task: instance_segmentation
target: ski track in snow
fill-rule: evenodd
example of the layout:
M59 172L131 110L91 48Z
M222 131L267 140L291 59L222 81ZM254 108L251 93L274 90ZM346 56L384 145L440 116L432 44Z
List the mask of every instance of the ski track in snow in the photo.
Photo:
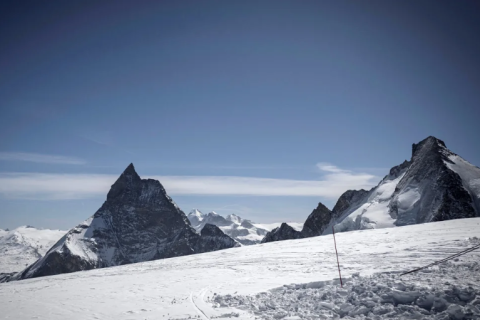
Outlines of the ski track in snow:
M195 302L193 295L193 293L190 293L190 300L196 310L197 310L198 314L203 318L201 319L210 320L210 318L205 315L205 314L198 306ZM201 298L202 300L204 298L205 290L207 289L203 289L202 291Z
M302 319L296 312L306 319L306 315L314 313L317 318L332 316L341 306L335 307L335 302L344 302L345 317L365 318L365 313L372 312L372 319L382 318L383 313L398 310L428 317L417 305L408 304L411 294L403 296L401 292L419 292L426 295L435 291L442 300L448 295L445 290L452 290L451 283L457 286L462 294L480 293L478 265L480 254L478 250L459 257L458 261L399 278L398 273L428 264L475 245L480 237L480 218L473 218L385 229L365 230L336 234L342 277L349 280L344 288L339 288L333 239L331 235L248 246L201 254L26 280L0 284L0 318L5 319L142 319L274 319ZM431 315L432 319L446 314L453 319L468 311L465 306L449 303L444 311ZM292 314L274 313L270 307L256 314L253 306L258 306L273 303ZM357 302L363 299L361 287L372 293L370 305L365 306ZM305 300L299 306L298 312L289 309L300 296ZM480 308L480 295L467 304ZM404 297L406 304L396 302ZM241 300L249 303L240 305ZM380 298L387 302L380 303Z

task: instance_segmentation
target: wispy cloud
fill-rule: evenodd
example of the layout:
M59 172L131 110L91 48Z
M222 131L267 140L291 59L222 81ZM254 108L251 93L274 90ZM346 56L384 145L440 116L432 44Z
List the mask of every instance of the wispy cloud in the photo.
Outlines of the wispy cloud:
M299 180L228 176L151 176L145 177L159 180L164 186L170 195L238 195L263 196L315 196L335 199L348 189L367 189L375 185L378 179L375 175L360 173L354 173L345 170L329 168L328 173L319 180ZM78 199L94 197L105 197L110 187L114 183L118 176L114 175L86 174L55 174L33 173L2 173L0 177L0 194L5 197L23 199L38 199L49 200Z
M317 168L321 170L322 171L336 173L348 173L351 171L347 170L341 169L338 167L329 163L320 162L322 163L317 163Z
M56 174L34 173L2 173L0 176L0 194L8 198L35 200L58 200L81 199L96 197L101 195L105 196L116 177L112 175L82 174Z
M341 174L326 175L323 180L299 180L228 176L156 176L150 177L161 181L169 193L181 195L199 195L203 194L224 195L242 195L265 196L318 196L334 198L339 196L348 189L355 189L372 187L374 176L366 174L362 174L354 175L346 173L339 173Z
M0 160L9 161L23 161L40 163L57 164L62 164L81 165L86 164L86 161L82 159L74 157L70 157L57 155L41 154L35 153L13 152L0 152Z

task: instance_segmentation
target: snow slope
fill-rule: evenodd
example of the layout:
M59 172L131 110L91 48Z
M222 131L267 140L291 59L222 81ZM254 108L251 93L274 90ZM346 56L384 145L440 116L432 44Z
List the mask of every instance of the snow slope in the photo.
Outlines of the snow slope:
M461 177L464 188L467 190L472 198L476 212L480 215L480 168L473 165L459 156L455 154L447 156L451 162L445 162L448 168L457 173Z
M345 217L336 227L337 232L364 229L385 228L394 227L395 220L389 213L389 205L397 185L404 175L406 170L404 168L400 174L394 176L388 175L380 182L378 186L372 189L364 201L364 203L351 212L346 212ZM331 232L330 228L327 228L324 233L327 234Z
M20 271L40 258L45 255L49 248L53 246L67 231L44 229L39 229L28 226L22 226L10 231L0 230L0 273L8 273Z
M480 251L475 251L461 257L452 264L430 268L422 273L399 277L398 272L422 266L443 258L479 243L480 229L480 218L470 218L385 229L364 230L341 233L336 236L342 274L347 283L343 289L338 286L335 252L331 235L248 246L207 253L25 280L0 284L0 314L3 319L154 319L256 319L304 319L333 317L340 312L353 318L361 318L371 313L371 319L383 319L382 315L394 312L398 319L412 318L420 313L424 318L449 319L478 311L480 302ZM425 314L430 303L439 308Z

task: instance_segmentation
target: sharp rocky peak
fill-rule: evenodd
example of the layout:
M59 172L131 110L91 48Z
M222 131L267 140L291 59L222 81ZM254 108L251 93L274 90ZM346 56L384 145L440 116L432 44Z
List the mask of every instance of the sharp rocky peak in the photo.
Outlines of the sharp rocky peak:
M130 193L136 189L142 180L136 172L132 162L124 171L112 186L110 190L107 195L107 200L113 200L121 196L122 196L126 193Z
M445 145L444 141L441 140L433 136L430 136L416 144L412 144L412 158L416 157L417 155L432 152L438 152L442 150L443 149L447 149L446 145Z
M170 200L164 188L158 180L150 179L141 179L137 173L132 163L124 170L124 171L112 186L107 195L107 202L117 201L126 202L161 202L166 198Z

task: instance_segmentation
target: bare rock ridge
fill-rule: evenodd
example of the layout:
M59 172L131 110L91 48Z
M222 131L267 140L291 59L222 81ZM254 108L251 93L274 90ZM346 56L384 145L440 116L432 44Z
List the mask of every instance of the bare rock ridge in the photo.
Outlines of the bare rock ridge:
M263 243L286 240L294 239L298 239L302 238L302 233L296 230L286 223L282 223L281 226L274 229L270 232L268 232L261 242L262 243Z
M377 186L368 191L364 190L349 190L342 194L331 211L320 203L307 219L301 232L289 230L286 226L272 230L261 242L267 242L316 236L331 233L331 227L335 226L335 232L375 228L381 228L480 216L480 169L449 150L443 141L431 136L412 146L412 156L410 161L406 160L401 164L392 168Z
M319 234L322 234L325 229L329 224L334 217L334 213L331 211L320 202L315 210L309 215L304 224L302 231L301 230L302 237L310 237L315 236Z
M134 165L130 164L111 187L106 200L97 212L85 221L72 229L63 237L41 258L21 272L13 276L11 280L31 278L113 266L158 259L174 257L229 248L236 246L236 242L214 225L209 225L204 233L200 234L196 233L186 216L167 194L160 182L152 179L141 179L135 170Z
M459 174L450 168L448 164L455 164L455 160L458 156L446 148L445 143L433 137L428 138L412 146L412 160L408 170L397 185L390 206L390 213L397 218L396 225L404 225L434 221L440 221L460 218L475 217L477 214L473 205L472 199L480 195L471 195L463 185L462 179ZM406 199L415 192L416 189L418 200L410 205Z

